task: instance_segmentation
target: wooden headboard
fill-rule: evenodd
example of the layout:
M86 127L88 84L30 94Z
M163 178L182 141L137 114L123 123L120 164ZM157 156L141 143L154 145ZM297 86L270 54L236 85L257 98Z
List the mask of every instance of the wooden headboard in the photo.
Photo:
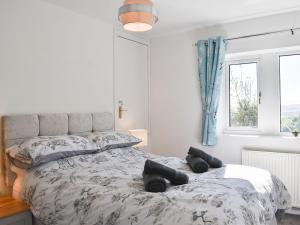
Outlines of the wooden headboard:
M3 125L2 127L3 121L3 117L0 117L0 196L5 196L9 194L9 189L6 187L5 182L5 159L4 142L4 138Z

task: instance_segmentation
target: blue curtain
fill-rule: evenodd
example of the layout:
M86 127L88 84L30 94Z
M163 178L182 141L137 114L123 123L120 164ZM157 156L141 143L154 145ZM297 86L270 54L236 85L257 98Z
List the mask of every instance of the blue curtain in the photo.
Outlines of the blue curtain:
M199 40L197 44L198 49L198 53L200 84L202 104L202 144L206 146L212 146L216 145L217 141L216 126L216 116L218 108L220 94L220 90L224 66L224 61L226 49L227 44L222 37L218 37L217 39Z

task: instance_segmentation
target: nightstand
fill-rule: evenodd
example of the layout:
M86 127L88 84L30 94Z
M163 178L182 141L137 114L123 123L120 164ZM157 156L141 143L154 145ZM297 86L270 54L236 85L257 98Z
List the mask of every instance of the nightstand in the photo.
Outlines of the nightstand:
M10 197L0 197L0 224L3 225L32 225L32 216L29 207L25 204L18 201Z

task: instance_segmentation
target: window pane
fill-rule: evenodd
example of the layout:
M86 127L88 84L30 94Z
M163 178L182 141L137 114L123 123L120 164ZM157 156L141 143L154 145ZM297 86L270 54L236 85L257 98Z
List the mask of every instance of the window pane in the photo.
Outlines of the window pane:
M229 69L230 91L230 114L229 123L230 127L246 127L257 128L258 124L258 106L257 102L258 98L257 81L257 63L247 63L243 64L238 64L230 65Z
M281 90L281 132L287 132L300 131L300 55L292 55L288 56L280 56L280 68Z

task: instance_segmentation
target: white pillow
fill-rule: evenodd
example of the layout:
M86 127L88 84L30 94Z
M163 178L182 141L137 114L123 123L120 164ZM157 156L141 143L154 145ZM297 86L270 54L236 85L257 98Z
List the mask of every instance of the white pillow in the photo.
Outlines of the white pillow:
M91 153L97 151L91 144L88 139L83 137L71 135L67 135L63 136L41 136L30 139L25 141L18 145L15 145L8 149L7 150L9 157L14 164L19 167L27 169L47 162L52 161L59 159L77 155Z

